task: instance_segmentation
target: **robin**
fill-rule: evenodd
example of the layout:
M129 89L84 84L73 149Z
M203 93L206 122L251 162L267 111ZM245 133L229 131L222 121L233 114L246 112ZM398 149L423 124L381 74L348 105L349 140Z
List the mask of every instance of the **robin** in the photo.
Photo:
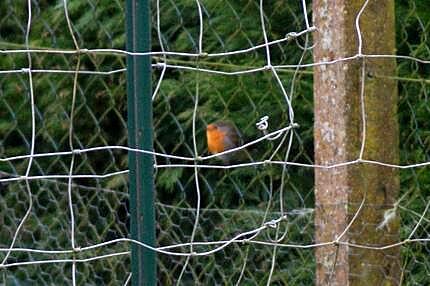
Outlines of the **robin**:
M208 149L209 153L214 154L220 153L233 148L240 146L240 136L237 128L233 124L226 122L220 121L207 125L206 132ZM229 153L217 157L222 160L224 164L229 164L234 154L233 153Z

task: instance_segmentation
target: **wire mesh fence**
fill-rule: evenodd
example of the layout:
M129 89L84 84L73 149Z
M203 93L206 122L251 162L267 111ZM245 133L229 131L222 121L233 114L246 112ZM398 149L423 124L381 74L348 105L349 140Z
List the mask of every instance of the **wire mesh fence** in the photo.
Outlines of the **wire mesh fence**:
M315 283L314 187L312 65L312 36L319 28L311 26L311 1L210 1L154 1L152 7L154 144L156 184L157 250L185 255L157 254L159 285L204 285L223 284L260 285L269 282L275 285L309 285ZM127 145L125 59L125 1L15 1L9 0L0 2L0 237L1 283L8 285L39 284L128 284L130 277L129 206L127 184ZM402 283L409 285L429 284L428 239L429 215L427 166L429 145L428 121L429 63L429 42L430 16L423 1L396 1L396 31L397 54L414 58L397 58L397 79L399 90L399 109L401 166L425 163L413 168L400 169L401 193L390 214L400 212L401 224ZM228 166L216 157L208 157L206 142L206 125L220 120L232 122L239 129L244 143L253 143L233 156Z

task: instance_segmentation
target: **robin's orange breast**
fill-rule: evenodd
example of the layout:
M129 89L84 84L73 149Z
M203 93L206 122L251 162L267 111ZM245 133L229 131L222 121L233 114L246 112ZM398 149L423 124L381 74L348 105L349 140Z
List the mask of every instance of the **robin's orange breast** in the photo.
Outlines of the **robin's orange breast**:
M224 141L225 137L225 133L221 131L215 126L213 124L209 124L206 131L207 139L208 151L212 154L214 154L222 152L225 150Z

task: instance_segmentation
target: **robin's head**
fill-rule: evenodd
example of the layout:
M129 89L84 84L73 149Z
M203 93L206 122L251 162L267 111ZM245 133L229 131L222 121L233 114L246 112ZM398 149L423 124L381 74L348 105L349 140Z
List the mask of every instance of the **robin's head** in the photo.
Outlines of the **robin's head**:
M217 124L215 123L214 123L207 125L207 128L206 128L208 132L213 132L217 130L218 128Z

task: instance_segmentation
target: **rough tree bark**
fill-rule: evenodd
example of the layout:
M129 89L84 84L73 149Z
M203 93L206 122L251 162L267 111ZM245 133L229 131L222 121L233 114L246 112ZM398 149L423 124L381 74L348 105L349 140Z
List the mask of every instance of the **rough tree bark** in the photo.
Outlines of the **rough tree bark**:
M391 58L378 58L360 57L352 60L314 67L314 93L315 115L314 131L316 164L329 165L359 159L363 128L361 112L360 88L364 79L364 92L366 128L366 137L363 159L398 164L397 86L395 81L384 77L394 75L396 68L395 60ZM398 196L399 186L398 169L360 162L355 164L336 168L315 170L315 210L316 242L334 241L342 233L356 213L363 199L364 204L355 221L340 241L355 244L374 246L389 245L399 240L399 218L397 214L384 224L384 213L392 207ZM401 271L399 248L391 248L383 251L358 248L341 244L316 248L317 272L317 285L398 285ZM355 24L355 19L366 0L314 0L313 5L314 24L318 29L314 37L314 62L328 61L358 54L358 39ZM394 0L375 0L368 3L360 19L363 44L362 54L395 54ZM363 64L365 68L364 78L361 73Z

